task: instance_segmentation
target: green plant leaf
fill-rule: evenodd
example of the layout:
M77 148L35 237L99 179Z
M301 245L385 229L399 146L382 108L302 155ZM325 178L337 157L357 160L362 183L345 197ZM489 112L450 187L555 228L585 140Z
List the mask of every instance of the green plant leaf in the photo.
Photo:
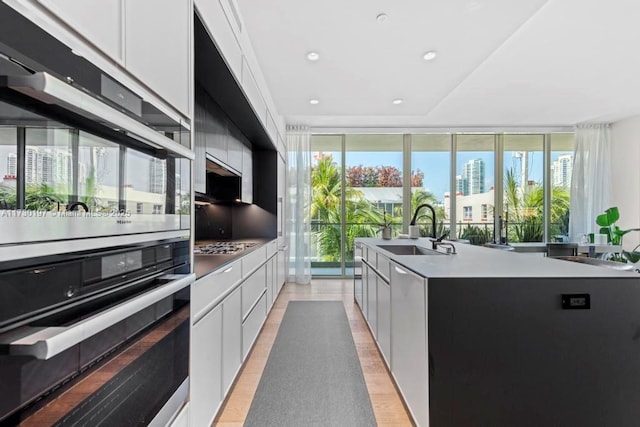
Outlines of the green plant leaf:
M609 218L607 214L606 213L604 214L598 215L596 219L596 224L602 227L608 227L612 224L609 222Z
M636 262L640 261L640 252L632 251L631 252L623 250L623 254L628 261L632 263L636 263Z
M609 224L613 224L618 221L620 216L619 212L618 207L611 207L605 211L608 217Z

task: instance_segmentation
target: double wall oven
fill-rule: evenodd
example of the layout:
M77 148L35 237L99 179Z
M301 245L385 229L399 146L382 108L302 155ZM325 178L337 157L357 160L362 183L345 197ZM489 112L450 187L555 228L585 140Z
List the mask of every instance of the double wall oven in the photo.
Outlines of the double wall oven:
M163 112L0 1L0 425L83 425L92 426L167 425L186 401L188 392L189 311L190 285L195 278L191 266L191 152L188 124Z

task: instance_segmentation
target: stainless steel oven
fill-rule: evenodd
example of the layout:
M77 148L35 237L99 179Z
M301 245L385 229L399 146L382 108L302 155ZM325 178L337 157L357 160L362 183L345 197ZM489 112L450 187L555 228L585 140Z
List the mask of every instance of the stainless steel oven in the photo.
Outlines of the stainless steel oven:
M0 264L0 410L0 425L60 425L113 426L166 425L187 399L188 383L189 319L190 284L196 279L190 272L190 248L188 238L103 249L99 251L73 253Z
M70 240L160 232L178 234L191 226L191 152L188 122L174 120L147 101L46 33L0 1L0 230L0 245L7 245Z

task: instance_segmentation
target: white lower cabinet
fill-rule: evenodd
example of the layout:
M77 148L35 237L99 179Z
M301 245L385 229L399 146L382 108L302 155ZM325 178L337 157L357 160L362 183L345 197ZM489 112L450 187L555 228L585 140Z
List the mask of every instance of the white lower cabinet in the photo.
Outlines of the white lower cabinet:
M275 300L276 294L274 291L273 282L274 284L273 277L273 265L270 259L265 265L266 271L266 283L267 307L270 308Z
M266 287L266 265L262 265L245 280L242 285L242 307L243 319L246 318L257 299L262 295ZM266 301L266 295L265 297L265 303Z
M207 426L211 425L222 400L221 378L222 370L222 305L218 305L192 327L190 357L190 391L191 425L196 426Z
M222 388L223 397L227 394L232 383L242 363L242 317L241 294L241 289L239 287L223 300L222 309Z
M429 426L428 358L427 323L427 296L426 279L391 261L390 269L391 297L391 334L393 338L391 342L391 371L417 424L421 426Z
M377 337L378 345L389 367L391 364L391 294L390 285L378 276L377 283Z
M171 427L189 427L190 404L188 401L180 411L174 420L170 424Z
M262 296L244 321L242 328L242 333L243 349L242 351L243 359L245 359L258 334L263 323L266 317L266 293L262 295Z
M370 269L367 278L367 319L374 338L377 338L377 284L378 280L377 275L374 270Z

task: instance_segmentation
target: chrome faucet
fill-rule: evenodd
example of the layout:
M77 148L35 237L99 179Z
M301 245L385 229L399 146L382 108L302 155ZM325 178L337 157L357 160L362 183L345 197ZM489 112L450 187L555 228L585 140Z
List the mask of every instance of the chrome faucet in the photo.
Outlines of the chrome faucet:
M436 215L435 210L431 205L427 204L422 204L417 207L415 211L412 219L409 225L416 225L416 221L418 216L418 214L421 208L426 207L430 209L431 211L432 233L431 237L436 238Z

